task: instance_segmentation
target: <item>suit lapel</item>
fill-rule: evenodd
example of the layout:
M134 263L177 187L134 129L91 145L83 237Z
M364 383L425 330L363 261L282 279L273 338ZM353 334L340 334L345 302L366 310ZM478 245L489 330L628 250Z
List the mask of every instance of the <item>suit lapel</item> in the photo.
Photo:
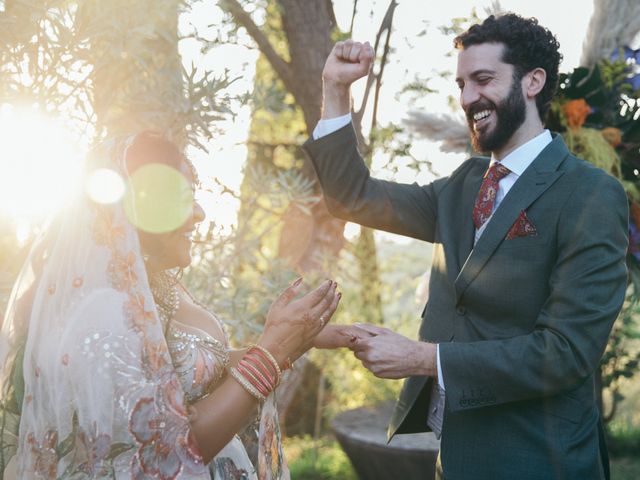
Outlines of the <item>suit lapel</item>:
M569 152L560 136L556 136L552 142L545 148L518 179L496 210L478 241L466 260L455 281L457 303L468 286L477 276L498 246L502 243L508 231L517 218L521 211L525 210L557 180L563 173L557 169ZM466 242L467 233L463 232L461 242ZM470 210L473 209L474 196ZM479 190L479 184L475 191Z
M465 179L460 203L461 212L460 219L461 223L459 240L457 246L457 257L458 261L454 277L459 274L460 268L465 262L473 247L473 242L475 233L475 229L472 216L474 204L484 176L489 164L489 159L478 159L478 166L471 171L469 173Z

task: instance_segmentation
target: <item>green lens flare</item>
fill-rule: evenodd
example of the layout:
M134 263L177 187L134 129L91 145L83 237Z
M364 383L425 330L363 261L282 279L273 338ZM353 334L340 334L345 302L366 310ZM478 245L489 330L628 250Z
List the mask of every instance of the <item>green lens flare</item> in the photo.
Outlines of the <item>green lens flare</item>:
M130 222L139 229L151 233L164 233L176 230L182 226L193 213L193 193L190 184L183 174L174 168L163 164L154 163L143 166L138 169L130 176L128 188L124 198L124 210Z

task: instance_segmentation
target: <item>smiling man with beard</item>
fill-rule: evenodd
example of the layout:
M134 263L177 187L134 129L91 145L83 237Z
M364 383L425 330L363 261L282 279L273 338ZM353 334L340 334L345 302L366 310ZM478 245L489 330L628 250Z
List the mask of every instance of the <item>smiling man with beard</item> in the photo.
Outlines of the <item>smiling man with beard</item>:
M491 153L491 158L471 157L449 176L425 185L393 183L372 178L359 153L350 118L350 84L369 73L374 53L369 43L338 42L328 57L323 73L323 114L311 140L304 145L316 169L330 211L342 219L434 243L429 302L425 306L417 342L379 326L361 325L362 333L353 343L354 354L379 378L407 378L390 422L389 435L433 430L442 439L437 474L446 480L471 479L601 479L609 477L608 457L595 397L594 372L605 348L610 330L622 304L627 281L628 203L621 185L609 175L570 154L561 137L546 130L543 123L558 82L559 45L553 34L534 20L507 13L475 25L454 40L459 53L456 79L475 151Z

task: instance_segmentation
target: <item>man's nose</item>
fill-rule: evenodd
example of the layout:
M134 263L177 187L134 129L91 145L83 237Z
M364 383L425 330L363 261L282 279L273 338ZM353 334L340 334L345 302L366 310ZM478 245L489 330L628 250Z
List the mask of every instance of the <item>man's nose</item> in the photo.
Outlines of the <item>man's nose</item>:
M471 85L465 85L462 89L460 95L460 101L462 108L466 110L469 106L476 102L480 97L478 90Z

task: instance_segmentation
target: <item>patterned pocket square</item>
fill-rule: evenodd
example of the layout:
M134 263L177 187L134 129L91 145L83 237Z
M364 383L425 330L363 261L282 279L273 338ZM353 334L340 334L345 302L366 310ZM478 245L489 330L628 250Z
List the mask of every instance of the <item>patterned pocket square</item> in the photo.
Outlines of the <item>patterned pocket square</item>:
M520 237L529 236L537 236L537 231L534 225L531 223L524 210L522 210L520 214L506 235L506 239L509 240Z

